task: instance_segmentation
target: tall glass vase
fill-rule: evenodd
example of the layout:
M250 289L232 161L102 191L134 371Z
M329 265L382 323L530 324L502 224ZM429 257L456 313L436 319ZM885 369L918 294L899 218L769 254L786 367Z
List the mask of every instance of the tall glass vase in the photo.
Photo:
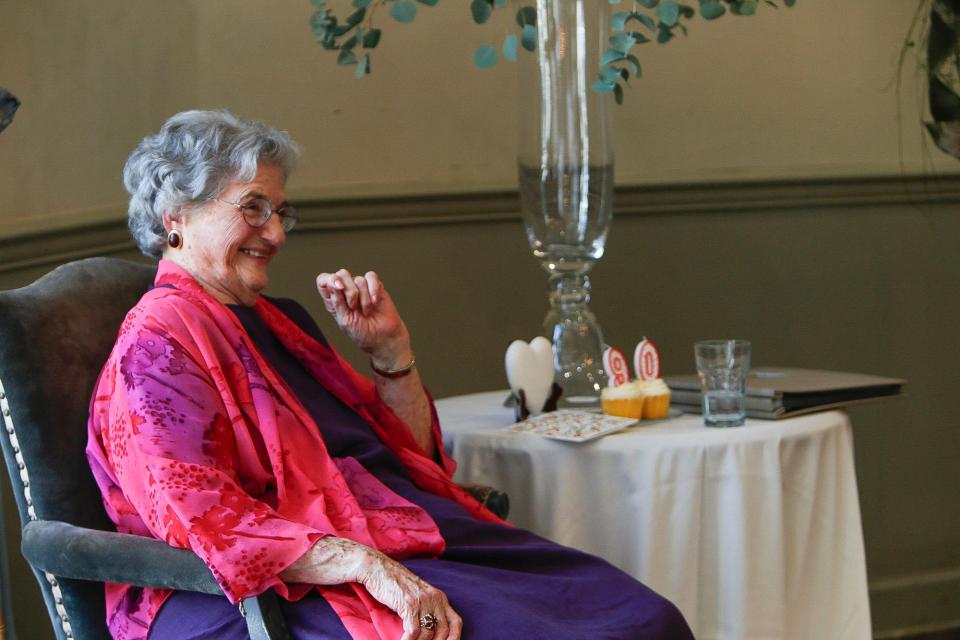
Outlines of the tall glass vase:
M613 187L613 156L609 138L607 108L610 93L597 93L591 88L598 75L600 57L607 44L609 5L608 0L536 0L537 22L537 48L532 55L520 56L519 182L524 223L530 246L548 274L550 308L543 326L554 345L556 381L563 389L563 404L596 404L606 379L602 364L603 334L589 306L589 272L602 254L610 225Z

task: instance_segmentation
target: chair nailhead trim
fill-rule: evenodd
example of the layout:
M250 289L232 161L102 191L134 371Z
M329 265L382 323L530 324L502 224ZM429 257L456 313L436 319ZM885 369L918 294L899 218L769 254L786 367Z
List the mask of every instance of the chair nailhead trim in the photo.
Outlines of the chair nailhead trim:
M63 596L59 586L59 583L56 577L48 572L44 572L44 575L51 588L52 594L54 598L55 606L64 633L67 638L73 638L72 628L70 623L69 616L63 604Z
M10 414L8 399L3 386L2 380L0 380L0 409L2 409L3 418L10 445L14 455L21 480L25 498L27 505L28 516L30 520L37 520L37 518L29 491L29 477L16 434L12 418Z
M9 409L8 401L1 379L0 382L0 407L11 447L15 457L22 485L28 518L32 521L38 520L31 496L29 477L26 465L23 459L12 418ZM72 628L68 614L63 604L63 596L56 577L46 571L44 574L51 589L60 623L66 638L73 638Z

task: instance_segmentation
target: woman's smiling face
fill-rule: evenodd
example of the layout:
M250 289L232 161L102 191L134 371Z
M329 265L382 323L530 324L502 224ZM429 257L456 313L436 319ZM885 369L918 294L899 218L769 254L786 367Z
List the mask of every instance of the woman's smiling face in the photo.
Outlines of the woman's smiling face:
M249 182L234 181L227 184L217 198L197 207L183 211L179 219L165 217L165 227L178 229L183 237L183 244L177 249L167 247L163 256L181 266L203 286L206 291L224 303L252 306L268 283L267 268L272 258L284 244L286 236L280 215L274 215L261 227L250 227L234 202L242 204L258 197L268 200L275 211L287 205L284 174L280 167L271 163L261 163L255 177Z

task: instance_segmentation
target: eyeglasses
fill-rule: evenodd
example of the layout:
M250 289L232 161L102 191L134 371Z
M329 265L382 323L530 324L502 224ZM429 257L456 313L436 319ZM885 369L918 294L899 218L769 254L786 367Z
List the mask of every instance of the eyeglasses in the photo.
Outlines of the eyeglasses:
M235 207L239 210L247 224L255 228L259 228L265 225L274 213L280 216L283 229L288 233L295 227L299 219L296 209L289 204L275 211L269 200L259 197L255 197L239 202L231 202L216 198L212 199Z

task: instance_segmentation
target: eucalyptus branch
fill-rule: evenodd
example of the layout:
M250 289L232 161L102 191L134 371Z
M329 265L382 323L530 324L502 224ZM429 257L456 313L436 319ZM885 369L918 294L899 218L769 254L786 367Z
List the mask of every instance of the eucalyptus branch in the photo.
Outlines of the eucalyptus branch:
M906 168L905 164L902 96L903 82L903 73L909 53L925 46L926 34L929 27L928 19L931 0L919 0L918 6L914 14L909 27L904 36L898 56L895 74L891 82L895 87L898 155L901 170L905 172ZM918 70L923 67L923 63L918 60L917 64ZM889 89L889 83L884 89Z
M688 21L696 15L696 11L690 6L674 0L634 0L632 10L615 12L611 17L609 47L601 57L599 75L592 88L598 92L612 92L618 105L623 103L624 87L629 85L629 78L641 76L641 68L639 60L631 51L635 46L655 40L659 44L665 44L673 39L678 31L686 35L687 30L682 21ZM700 16L709 21L715 20L728 13L744 16L754 15L761 0L699 0ZM645 27L646 32L631 29L630 21L638 22L637 27ZM792 7L797 0L782 0L785 6ZM764 4L778 8L774 0L763 0ZM611 4L619 5L622 0L610 0Z
M612 92L617 103L621 104L631 77L641 77L640 60L631 51L635 46L653 41L663 45L672 40L678 31L686 36L687 28L684 23L697 15L694 8L677 0L633 0L632 10L615 12L610 23L609 47L601 56L598 77L592 88L599 93ZM389 14L396 21L404 23L413 21L417 14L417 3L434 7L438 0L351 0L354 11L342 24L323 0L310 0L317 9L310 20L311 28L318 42L326 49L339 50L337 65L358 65L354 73L358 78L370 74L370 52L380 42L381 30L373 26L373 14L379 6L390 5ZM524 4L516 13L517 34L506 35L499 48L489 44L478 47L474 54L474 62L478 68L493 67L501 56L515 62L518 46L533 52L537 45L537 13L535 7ZM746 16L754 14L761 3L778 8L775 0L698 0L701 18L712 21L728 13ZM506 6L506 0L470 0L469 8L474 22L481 25L487 23L495 10ZM593 0L618 5L623 0ZM797 0L781 0L785 6L792 7ZM358 58L356 51L358 46L363 56Z
M923 122L929 134L939 148L946 153L960 159L960 13L957 2L950 0L924 0L920 5L914 19L904 47L901 51L901 59L905 58L905 53L911 42L915 30L921 45L922 54L917 58L926 62L926 104L931 121Z

